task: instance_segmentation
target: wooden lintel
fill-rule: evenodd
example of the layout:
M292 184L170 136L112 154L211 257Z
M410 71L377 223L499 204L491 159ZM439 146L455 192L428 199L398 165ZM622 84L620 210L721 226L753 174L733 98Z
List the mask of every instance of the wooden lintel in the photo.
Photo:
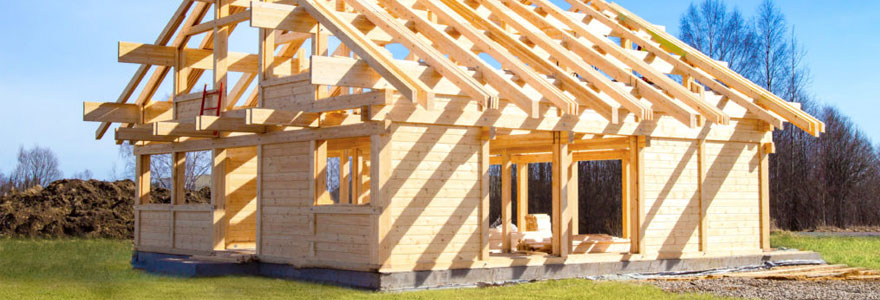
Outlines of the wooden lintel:
M177 140L177 136L161 136L153 135L153 128L116 128L114 139L118 141L144 141L167 142L173 142Z
M153 122L153 135L162 136L177 136L200 137L214 137L216 136L215 132L198 130L195 123L189 123L170 121Z

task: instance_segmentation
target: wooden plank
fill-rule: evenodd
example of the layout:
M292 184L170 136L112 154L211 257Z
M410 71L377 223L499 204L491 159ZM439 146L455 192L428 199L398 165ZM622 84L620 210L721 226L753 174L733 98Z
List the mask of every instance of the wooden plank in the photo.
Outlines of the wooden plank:
M378 208L380 212L376 218L371 228L371 262L376 265L384 266L390 263L390 250L392 246L392 241L387 238L392 226L391 211L389 208L391 191L388 185L392 173L391 164L392 140L390 134L375 134L371 135L370 148L370 185L370 205Z
M221 94L221 98L223 102L218 104L219 109L224 110L228 99L227 95L228 91L228 73L229 69L228 52L228 39L230 31L228 25L216 26L213 27L214 32L213 59L214 68L213 69L213 89L219 89ZM225 0L216 0L214 7L214 20L221 20L230 15L230 9L229 2Z
M252 13L248 10L243 11L213 20L189 27L185 32L186 35L194 35L214 30L215 27L221 27L246 21L250 19L251 14Z
M698 197L700 214L699 212L699 235L700 251L705 252L709 251L708 248L708 238L707 233L708 221L707 217L708 207L708 201L710 200L706 194L705 187L707 172L707 168L705 140L697 140L697 152L698 174Z
M174 152L172 155L172 189L171 205L185 204L186 166L186 152Z
M162 121L153 123L153 135L160 136L178 136L201 137L214 137L217 135L213 132L200 130L197 128L195 123L188 123L173 121Z
M327 140L316 140L314 148L314 173L311 181L315 185L314 201L314 205L330 205L334 204L327 186L328 167L327 156Z
M296 2L307 10L310 15L336 36L344 44L364 60L387 80L399 91L409 99L420 104L430 110L433 93L425 84L411 77L401 69L382 51L360 31L350 24L345 22L330 10L317 2L309 0L300 0ZM312 73L319 70L311 66Z
M133 104L128 104L96 102L83 102L83 121L100 122L138 123L141 121L141 110L140 106Z

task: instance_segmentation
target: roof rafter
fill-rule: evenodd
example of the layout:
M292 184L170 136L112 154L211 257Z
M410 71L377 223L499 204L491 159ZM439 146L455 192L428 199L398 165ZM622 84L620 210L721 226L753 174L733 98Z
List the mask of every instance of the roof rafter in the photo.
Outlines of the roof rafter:
M432 105L433 92L423 82L412 78L403 71L359 30L350 24L345 22L322 4L311 0L300 0L296 2L304 8L310 15L331 32L344 44L359 56L367 61L369 65L386 78L391 85L412 101L417 102L430 109Z

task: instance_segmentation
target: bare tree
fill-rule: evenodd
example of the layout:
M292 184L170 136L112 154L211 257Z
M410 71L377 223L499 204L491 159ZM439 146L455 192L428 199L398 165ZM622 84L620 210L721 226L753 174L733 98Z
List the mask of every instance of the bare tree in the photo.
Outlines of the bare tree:
M190 190L195 190L199 188L198 184L198 180L204 176L211 175L212 163L212 151L196 151L186 153L185 189Z
M692 3L680 20L681 34L681 39L696 49L717 60L728 62L731 69L748 77L755 71L755 63L756 35L752 27L737 8L729 8L725 2L720 0L705 0L697 4Z
M48 148L44 148L36 145L28 151L22 146L20 146L17 164L10 176L10 180L17 189L22 190L38 185L45 186L54 181L60 179L63 175L59 168L59 163L55 154Z
M212 151L195 151L186 153L185 174L185 190L192 190L198 189L198 182L199 178L211 174L212 162ZM151 183L156 187L171 189L172 162L172 158L171 154L151 155ZM133 146L127 143L123 143L120 147L119 152L119 156L125 163L123 170L123 176L113 176L117 178L133 179L135 172L135 159Z
M84 180L89 180L94 178L93 173L88 169L85 170L80 172L74 173L74 174L71 178L75 179Z
M757 61L760 65L757 70L757 75L754 79L756 83L760 84L768 90L777 94L781 94L785 90L782 84L790 57L792 50L786 37L789 31L788 25L783 14L780 9L773 0L765 0L760 4L755 21L755 26L757 38Z

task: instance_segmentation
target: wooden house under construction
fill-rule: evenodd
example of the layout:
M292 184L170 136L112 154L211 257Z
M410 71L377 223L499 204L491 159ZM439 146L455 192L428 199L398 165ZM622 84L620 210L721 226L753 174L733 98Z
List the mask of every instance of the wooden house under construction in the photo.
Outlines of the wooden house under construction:
M788 122L815 136L824 131L823 123L736 73L618 5L599 0L567 0L563 5L547 0L284 0L280 1L184 0L153 44L120 42L118 61L141 65L116 102L84 103L84 121L100 122L98 139L116 122L115 141L135 144L137 196L134 244L136 259L160 254L203 259L248 255L260 264L259 273L378 289L425 287L523 279L573 277L601 273L658 271L656 262L691 260L690 264L667 264L666 270L734 263L733 258L781 255L769 248L768 155L775 151L771 132ZM578 229L578 161L621 161L622 235L614 237L593 236ZM187 152L211 151L211 204L191 204L184 201ZM552 163L552 212L546 215L528 214L527 180L528 163ZM172 155L172 203L156 203L150 199L151 156ZM501 165L501 228L490 228L489 165ZM258 44L256 53L231 52L229 41L237 27L257 28L249 39ZM163 81L173 91L170 99L155 99Z

